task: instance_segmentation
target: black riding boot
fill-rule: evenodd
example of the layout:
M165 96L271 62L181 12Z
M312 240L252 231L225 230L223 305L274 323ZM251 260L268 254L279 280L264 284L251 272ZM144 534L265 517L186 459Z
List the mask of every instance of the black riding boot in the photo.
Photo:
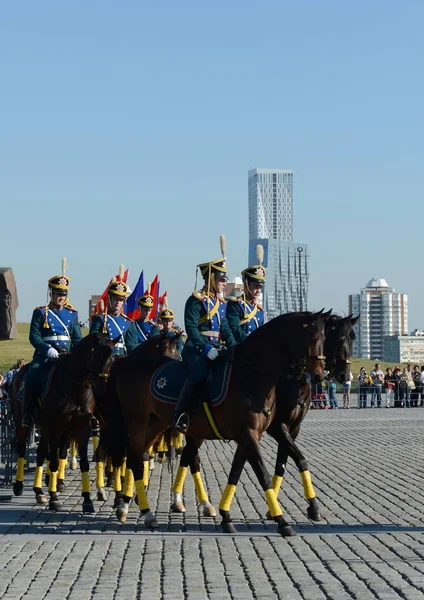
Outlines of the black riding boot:
M189 426L189 416L188 412L191 406L192 400L196 386L196 384L192 384L187 379L182 388L174 410L174 418L173 422L175 427L180 431L185 434Z
M25 384L24 389L23 404L23 408L22 427L30 428L34 425L33 414L35 402L35 396L32 389L32 386Z

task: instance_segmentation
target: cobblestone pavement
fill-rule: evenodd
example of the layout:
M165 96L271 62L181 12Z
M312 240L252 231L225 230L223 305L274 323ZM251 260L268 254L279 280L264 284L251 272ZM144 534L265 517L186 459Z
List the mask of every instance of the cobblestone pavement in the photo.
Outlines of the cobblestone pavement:
M305 516L305 503L299 476L291 464L280 496L288 519L293 524L298 535L285 540L275 533L276 524L264 520L266 509L264 498L250 469L243 473L232 508L232 515L240 533L228 537L220 533L219 521L202 517L195 501L193 481L187 479L185 492L186 516L169 514L171 475L167 466L156 465L147 494L162 526L157 532L147 532L135 506L131 506L128 520L123 526L117 522L112 507L112 497L105 503L96 502L96 514L82 516L78 474L69 471L67 491L61 495L62 509L55 514L35 504L28 474L24 496L0 504L0 597L8 600L105 599L237 599L266 598L343 600L349 598L413 599L424 598L423 442L424 409L401 409L317 411L311 412L302 428L299 441L308 458L324 521L313 525ZM202 469L211 500L217 507L234 450L234 445L214 442L202 450ZM276 446L270 439L263 439L263 449L271 468Z

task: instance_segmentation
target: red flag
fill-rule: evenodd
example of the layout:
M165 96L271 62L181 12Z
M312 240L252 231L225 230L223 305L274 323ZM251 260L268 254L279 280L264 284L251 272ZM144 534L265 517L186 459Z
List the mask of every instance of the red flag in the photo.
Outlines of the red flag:
M159 314L163 309L166 302L167 304L167 291L165 291L165 293L159 297L158 302L158 310Z
M153 298L153 308L150 313L149 316L150 319L156 320L158 313L159 290L159 282L158 275L156 275L153 281L150 286L150 291L147 289L146 294L150 294Z
M97 314L97 313L101 312L100 307L101 301L103 301L105 308L107 305L108 287L112 282L114 278L116 282L121 280L119 273L118 275L111 279L108 285L102 295L99 301L95 306L93 310L93 315ZM122 282L126 283L128 277L129 269L126 269L122 278Z

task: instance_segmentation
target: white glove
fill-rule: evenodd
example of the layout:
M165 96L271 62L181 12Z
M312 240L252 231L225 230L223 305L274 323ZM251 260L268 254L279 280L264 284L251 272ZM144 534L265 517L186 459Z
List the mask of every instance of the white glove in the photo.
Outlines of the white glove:
M50 347L47 351L47 357L51 359L56 359L59 357L59 353L58 352L54 347Z
M219 353L218 350L214 347L208 351L207 355L206 355L208 359L213 360L215 360L218 356Z

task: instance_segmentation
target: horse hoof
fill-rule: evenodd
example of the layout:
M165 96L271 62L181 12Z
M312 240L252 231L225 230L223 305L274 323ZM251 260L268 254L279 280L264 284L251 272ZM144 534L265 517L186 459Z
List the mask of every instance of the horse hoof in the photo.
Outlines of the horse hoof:
M237 529L236 528L232 522L221 522L221 527L224 533L233 534L237 533Z
M175 453L176 457L177 457L181 456L182 452L182 448L177 448L176 450L175 448Z
M116 511L116 515L118 519L121 523L125 523L127 519L128 513L128 505L123 504L123 505L118 507Z
M216 510L212 504L208 503L209 504L205 504L203 508L203 516L208 517L216 517L217 513L216 514Z
M322 520L322 517L319 511L320 510L313 507L309 506L308 505L307 511L307 515L309 519L313 521L318 522Z
M91 500L89 501L83 502L83 513L86 514L91 514L95 512L94 506L92 501Z
M15 481L15 482L13 486L13 492L15 496L21 496L23 493L23 482L21 481Z
M64 492L66 490L66 486L65 485L64 480L57 480L57 492Z
M145 526L148 528L155 529L159 527L159 524L154 514L150 511L145 515Z
M106 487L113 487L114 483L114 481L113 474L107 476Z
M178 513L185 513L186 511L186 509L183 503L181 502L175 502L171 504L171 512Z
M287 525L282 525L278 527L277 532L278 533L283 537L292 537L297 535L296 533L291 526L286 524Z
M47 474L46 473L44 480L44 482L47 487L49 486L50 476Z
M77 461L78 460L74 459L70 462L69 467L72 470L76 470L78 465L77 466Z
M37 494L36 496L36 500L37 504L45 504L47 503L47 499L45 495L43 494Z
M150 459L149 460L149 470L154 470L155 468L155 463L153 458L152 458Z
M50 500L49 503L49 510L56 511L57 511L60 509L60 505L59 501L55 500Z
M105 489L99 489L97 492L97 500L99 501L103 501L103 502L107 501L107 496L104 490Z
M266 514L266 520L273 520L269 510L268 510Z

